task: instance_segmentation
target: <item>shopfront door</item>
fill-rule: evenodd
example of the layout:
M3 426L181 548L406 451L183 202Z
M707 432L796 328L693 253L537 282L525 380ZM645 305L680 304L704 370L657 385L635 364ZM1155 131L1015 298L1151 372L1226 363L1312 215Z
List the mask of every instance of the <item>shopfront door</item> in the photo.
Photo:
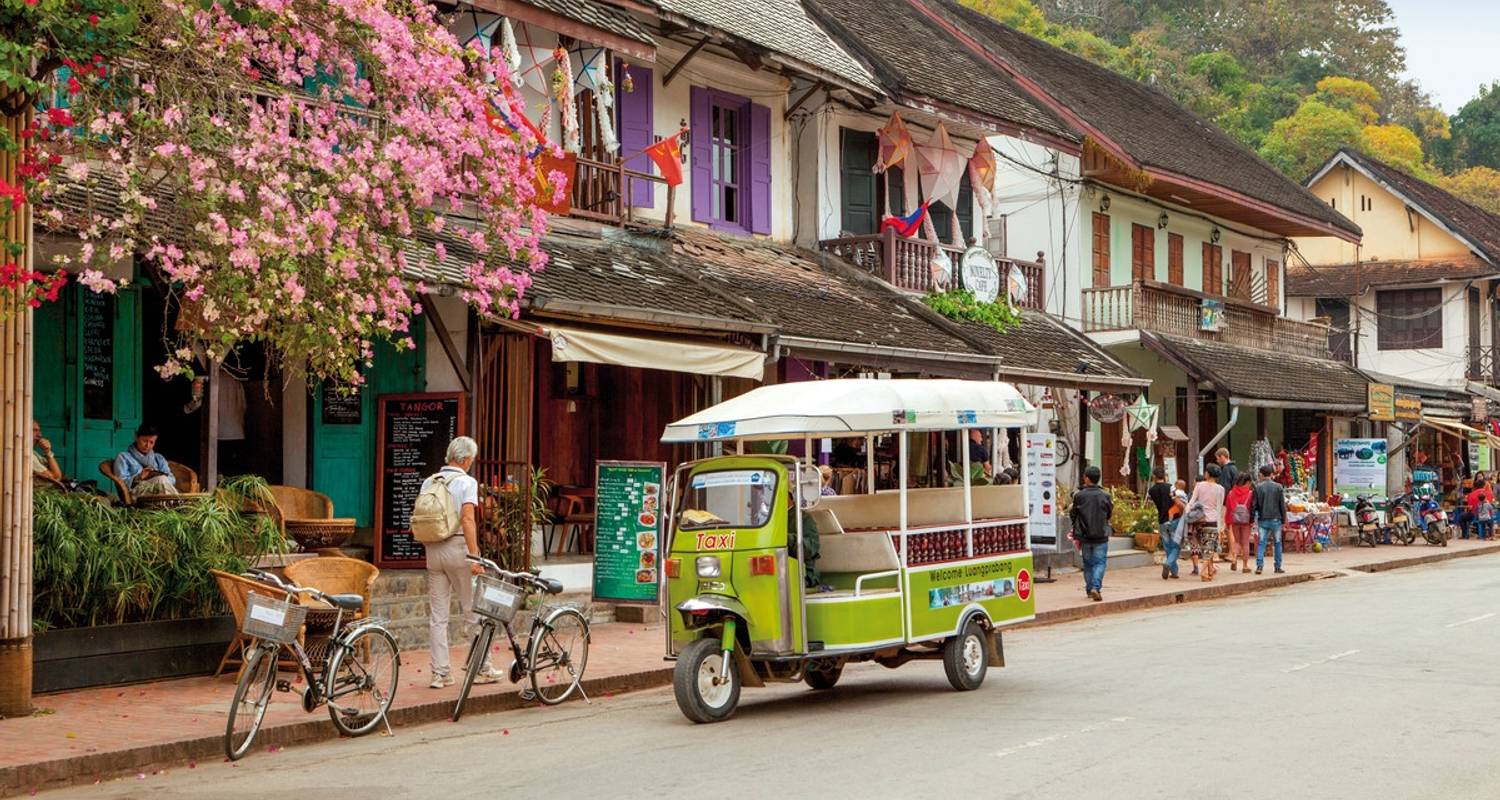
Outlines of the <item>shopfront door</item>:
M336 517L353 517L360 528L373 525L374 460L376 441L376 397L382 394L419 392L425 390L425 325L419 325L416 332L416 349L400 352L386 344L377 345L373 365L367 372L365 385L354 395L343 395L330 387L318 386L313 389L311 432L309 444L312 463L311 488L330 496Z

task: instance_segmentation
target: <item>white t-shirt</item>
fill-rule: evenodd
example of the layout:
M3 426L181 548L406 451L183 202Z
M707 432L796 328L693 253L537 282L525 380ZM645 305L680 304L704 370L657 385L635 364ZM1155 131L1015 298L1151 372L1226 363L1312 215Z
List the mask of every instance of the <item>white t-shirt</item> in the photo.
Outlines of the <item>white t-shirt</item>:
M456 511L461 515L464 504L470 504L478 506L478 484L476 479L456 467L444 466L440 473L450 476L448 483L449 494ZM423 481L421 489L425 492L432 480L432 476Z

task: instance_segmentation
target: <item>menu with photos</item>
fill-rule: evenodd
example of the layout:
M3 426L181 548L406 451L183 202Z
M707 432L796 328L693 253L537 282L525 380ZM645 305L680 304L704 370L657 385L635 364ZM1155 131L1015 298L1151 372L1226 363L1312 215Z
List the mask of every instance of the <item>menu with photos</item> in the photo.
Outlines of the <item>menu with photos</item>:
M596 468L595 547L593 578L593 596L595 600L623 604L656 604L665 499L666 464L657 462L599 461Z

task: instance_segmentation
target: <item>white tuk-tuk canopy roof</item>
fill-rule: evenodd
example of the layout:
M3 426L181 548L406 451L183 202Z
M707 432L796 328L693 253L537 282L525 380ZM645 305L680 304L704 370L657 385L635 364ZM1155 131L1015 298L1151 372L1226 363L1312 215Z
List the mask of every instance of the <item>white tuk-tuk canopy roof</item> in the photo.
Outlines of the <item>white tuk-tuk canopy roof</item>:
M666 428L661 441L669 443L742 439L781 439L835 436L903 430L909 431L1025 427L1036 423L1036 409L1013 385L1001 382L942 379L840 379L789 383L761 387L673 423Z

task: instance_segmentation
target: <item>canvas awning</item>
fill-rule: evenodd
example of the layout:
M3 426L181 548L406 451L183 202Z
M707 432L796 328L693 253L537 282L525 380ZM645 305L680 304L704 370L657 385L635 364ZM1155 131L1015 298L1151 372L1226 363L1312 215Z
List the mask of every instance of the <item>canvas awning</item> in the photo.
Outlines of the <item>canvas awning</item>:
M1474 438L1479 438L1491 447L1500 447L1500 438L1465 424L1457 419L1444 417L1424 415L1420 421L1420 425L1425 425L1439 431L1461 437L1467 442Z
M765 354L759 351L721 345L634 336L561 326L547 326L542 329L551 344L552 360L558 362L582 362L700 374L747 378L758 381L762 379L765 367Z

